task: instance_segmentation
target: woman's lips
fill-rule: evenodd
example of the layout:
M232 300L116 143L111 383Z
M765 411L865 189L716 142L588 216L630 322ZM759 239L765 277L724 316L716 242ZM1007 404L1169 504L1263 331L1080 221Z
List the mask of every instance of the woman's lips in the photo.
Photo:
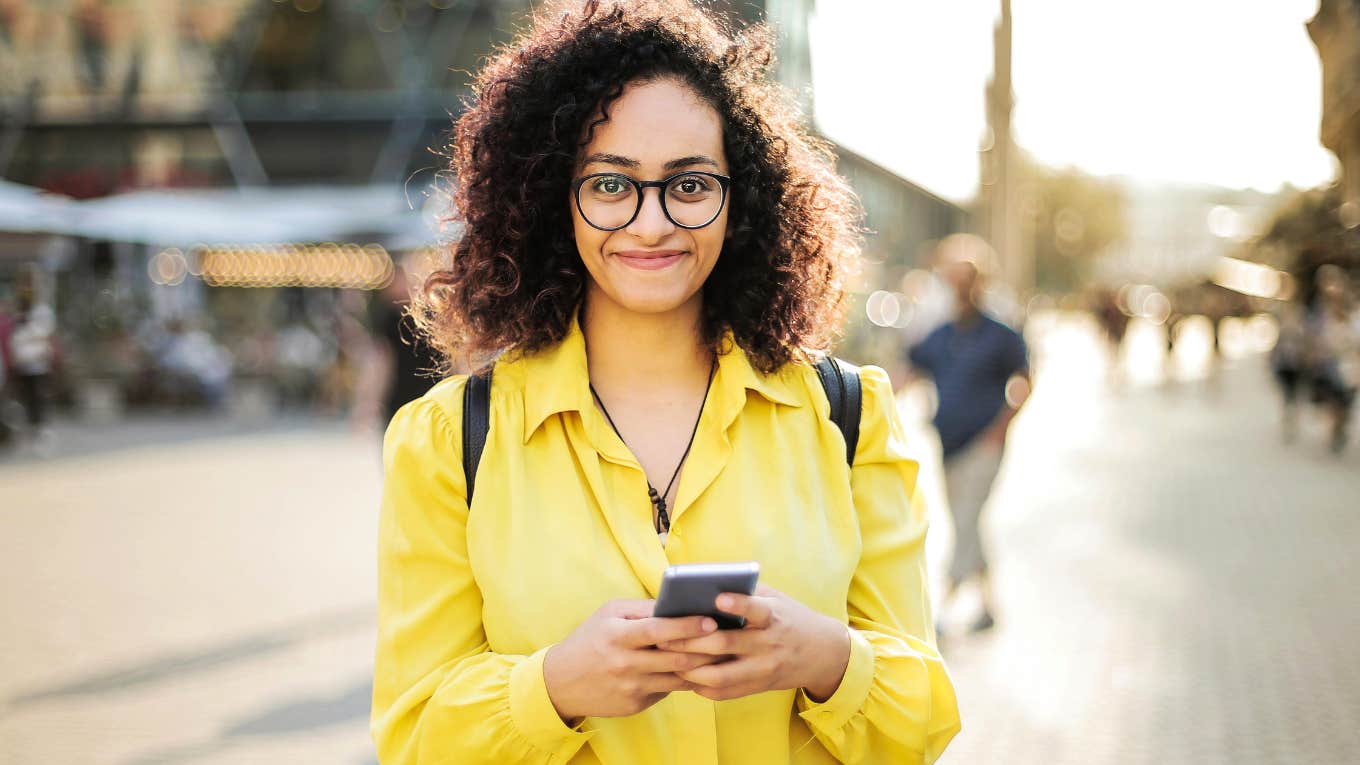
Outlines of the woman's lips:
M677 262L685 255L685 251L675 250L659 250L657 251L621 251L614 253L616 257L627 266L642 270L661 270Z

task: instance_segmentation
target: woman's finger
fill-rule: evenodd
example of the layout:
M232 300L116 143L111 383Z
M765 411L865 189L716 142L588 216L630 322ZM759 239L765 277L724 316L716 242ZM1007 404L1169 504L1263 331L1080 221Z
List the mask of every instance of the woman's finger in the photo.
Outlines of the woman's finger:
M717 597L715 604L718 610L740 616L745 617L748 628L761 629L768 627L772 619L774 599L762 596L750 596L734 593L723 593Z
M686 653L663 650L638 650L631 653L631 660L635 669L644 673L674 673L691 670L718 661L721 657L697 653Z
M679 673L678 676L691 683L706 688L723 688L753 685L763 685L768 678L765 663L749 659L738 659L738 660L708 665Z
M662 650L685 653L704 654L712 656L743 655L761 650L761 636L745 630L722 630L700 637L671 641L658 645Z
M695 686L676 673L652 673L643 676L640 685L642 691L649 694L666 693L684 690L690 690Z
M606 614L617 618L630 619L639 619L651 616L655 607L655 601L644 599L616 599L606 603L601 610Z
M628 620L623 626L622 640L625 645L634 648L642 648L660 645L668 642L699 637L714 632L717 628L717 623L710 617L700 616L690 617L650 617Z

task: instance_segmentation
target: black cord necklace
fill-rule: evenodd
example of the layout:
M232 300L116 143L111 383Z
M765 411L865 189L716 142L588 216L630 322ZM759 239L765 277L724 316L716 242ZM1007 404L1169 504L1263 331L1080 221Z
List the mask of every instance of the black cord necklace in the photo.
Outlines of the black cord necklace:
M711 366L708 384L689 441L664 491L659 493L647 480L649 498L657 514L657 533L668 533L671 525L667 509L666 499L692 447L716 370L716 360ZM592 383L588 383L589 389L611 427L622 442L627 446L626 442L607 410L604 403Z

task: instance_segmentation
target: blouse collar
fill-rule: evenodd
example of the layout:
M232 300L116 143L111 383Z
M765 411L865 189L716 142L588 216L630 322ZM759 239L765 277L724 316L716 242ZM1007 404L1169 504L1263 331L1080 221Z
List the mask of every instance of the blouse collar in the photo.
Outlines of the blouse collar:
M528 441L543 423L554 414L570 411L584 412L595 408L589 387L585 338L576 318L569 323L568 333L558 344L536 353L519 357L507 363L522 374L524 395L524 443ZM747 391L753 391L773 403L794 407L802 404L791 383L788 366L771 374L761 373L752 366L748 357L728 331L724 336L710 395L725 425L730 424L745 403Z

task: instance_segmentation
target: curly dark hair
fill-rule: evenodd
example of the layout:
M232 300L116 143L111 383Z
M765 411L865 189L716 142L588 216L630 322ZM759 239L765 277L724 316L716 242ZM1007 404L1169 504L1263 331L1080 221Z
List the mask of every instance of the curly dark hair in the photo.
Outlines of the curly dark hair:
M723 141L732 179L728 239L704 288L703 340L716 348L728 328L757 368L767 373L829 347L845 313L847 270L858 258L862 209L846 182L835 173L829 145L809 134L791 97L768 77L773 61L773 36L763 24L734 29L687 0L577 0L538 11L526 32L491 58L475 79L473 98L455 124L451 149L456 217L464 228L446 269L432 273L411 308L418 325L452 367L456 359L473 366L502 351L533 352L561 341L582 301L588 276L572 236L568 187L595 126L608 119L609 108L628 84L675 77L715 107L723 122Z

